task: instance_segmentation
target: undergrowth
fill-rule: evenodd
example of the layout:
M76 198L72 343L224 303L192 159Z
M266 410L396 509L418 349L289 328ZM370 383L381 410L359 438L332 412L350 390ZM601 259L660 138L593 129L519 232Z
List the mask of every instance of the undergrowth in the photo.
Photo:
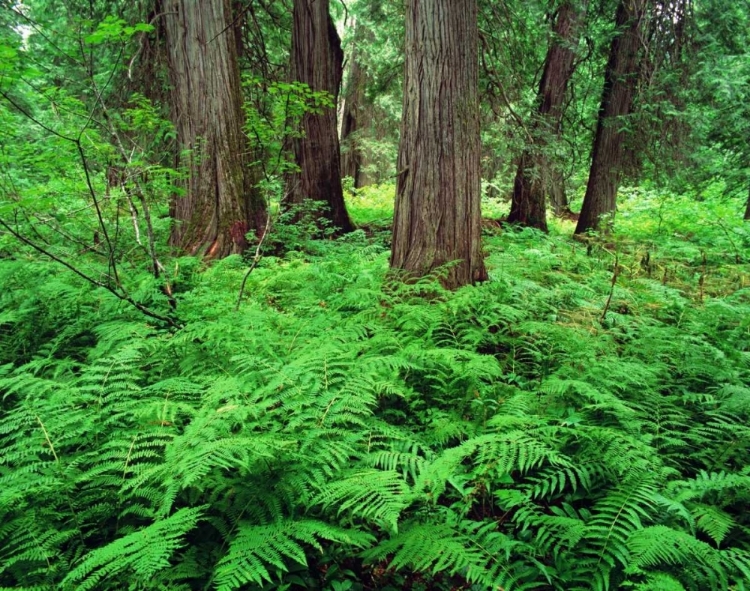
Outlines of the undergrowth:
M434 277L407 286L387 280L387 243L378 209L365 214L363 230L342 239L304 243L282 257L265 256L251 274L238 310L234 307L247 264L234 256L204 268L193 259L174 260L176 312L182 328L161 326L65 271L23 253L0 260L0 334L0 588L29 590L436 589L707 591L750 588L750 464L750 298L747 230L740 224L691 225L692 238L675 228L682 211L672 203L667 222L647 232L642 212L624 210L615 237L574 242L567 227L556 226L549 237L529 230L489 229L485 240L491 281L448 294Z

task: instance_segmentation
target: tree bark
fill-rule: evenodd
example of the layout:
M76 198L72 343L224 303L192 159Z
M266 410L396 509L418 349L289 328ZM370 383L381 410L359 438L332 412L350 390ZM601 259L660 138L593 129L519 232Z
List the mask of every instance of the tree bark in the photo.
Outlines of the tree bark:
M579 234L600 228L602 216L614 213L616 206L616 196L622 169L625 132L621 118L631 113L633 97L636 87L641 43L640 34L648 0L620 0L616 15L617 33L612 42L605 72L605 80L592 155L592 162L584 201L575 233Z
M239 68L229 0L164 0L163 7L171 86L172 118L177 130L178 140L182 152L180 164L188 169L184 196L175 198L172 204L172 216L175 221L170 240L171 244L188 253L219 257L242 252L247 246L245 235L251 229L260 234L265 226L266 206L264 199L255 187L245 157L246 147Z
M744 220L750 220L750 191L749 189L745 212L744 215Z
M554 37L547 54L539 87L537 116L530 130L535 143L526 146L521 157L515 178L510 212L508 222L534 227L547 233L546 210L546 194L549 193L556 212L560 214L565 200L560 172L543 152L550 136L558 136L560 132L566 88L574 71L575 49L579 35L579 25L586 2L577 8L572 0L566 0L559 8L555 20Z
M342 153L341 158L341 173L344 177L348 176L353 178L355 188L361 187L363 183L362 166L362 153L359 145L360 137L360 118L365 106L365 74L360 64L357 47L357 43L362 36L361 25L357 24L354 37L354 45L349 62L349 68L346 85L341 132Z
M479 106L478 98L477 0L408 0L406 11L406 37L403 112L397 171L398 176L393 232L391 268L404 271L411 277L423 276L446 263L453 263L443 281L449 289L487 279L481 245Z
M308 200L325 202L326 210L317 213L329 219L338 231L348 232L354 229L344 204L340 167L340 153L335 106L320 113L305 113L301 124L303 136L294 140L294 155L299 171L287 176L287 194L284 200L284 207L299 205ZM343 54L339 37L329 13L329 0L294 0L291 75L292 80L307 84L313 92L326 91L332 96L334 105L337 103L343 68Z

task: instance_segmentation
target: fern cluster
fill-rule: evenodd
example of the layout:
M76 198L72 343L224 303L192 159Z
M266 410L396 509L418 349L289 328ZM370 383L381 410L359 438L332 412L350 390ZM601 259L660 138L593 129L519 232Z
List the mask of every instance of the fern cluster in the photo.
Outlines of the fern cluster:
M47 265L0 261L0 277L11 289L0 294L0 393L0 589L308 589L431 588L598 590L615 589L668 590L746 589L750 580L750 474L747 452L750 441L750 291L732 288L733 278L718 274L706 284L725 295L700 301L682 281L649 277L639 262L640 252L625 246L617 259L624 269L612 288L613 257L607 245L587 249L562 238L525 231L489 236L491 282L448 294L434 277L411 285L394 285L386 280L387 252L361 235L263 261L250 277L241 307L234 309L245 265L233 256L204 270L185 258L176 292L182 328L166 329ZM612 306L601 315L611 290Z

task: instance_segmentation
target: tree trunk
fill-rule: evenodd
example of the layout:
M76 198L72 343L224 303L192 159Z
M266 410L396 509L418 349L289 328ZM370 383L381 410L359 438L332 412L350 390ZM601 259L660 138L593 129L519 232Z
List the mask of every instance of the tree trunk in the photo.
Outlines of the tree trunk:
M744 220L750 220L750 190L749 190L745 213L744 216Z
M172 215L175 221L170 240L171 244L188 253L219 257L241 252L248 246L244 235L251 229L261 234L265 226L266 206L264 199L254 187L245 159L246 149L240 80L234 31L229 26L232 20L229 0L164 0L163 7L171 85L172 118L176 127L181 151L188 154L181 163L188 171L184 196L176 198L172 205Z
M405 271L411 277L423 276L444 264L453 262L443 282L449 289L487 279L481 245L479 105L478 100L477 0L408 0L406 12L406 37L403 112L398 162L398 173L391 262L391 268Z
M359 130L361 113L365 106L365 75L358 58L357 43L362 36L361 25L356 25L353 50L349 62L349 68L346 86L341 133L342 152L341 159L341 175L354 178L354 188L362 187L362 154L359 146L360 136Z
M283 206L288 207L301 204L306 200L325 202L327 209L318 213L329 219L339 231L348 232L354 229L344 205L340 168L340 151L337 128L336 108L325 108L322 113L305 113L301 124L303 136L294 140L294 153L299 172L289 174L287 181L287 193ZM294 0L291 74L292 80L307 84L313 92L327 91L336 106L342 76L343 54L339 37L329 13L329 0Z
M579 33L578 26L585 6L585 2L578 11L571 0L563 2L558 10L555 22L554 37L547 54L538 92L538 116L531 128L534 143L526 147L521 157L514 182L513 194L508 222L517 223L547 231L545 194L549 192L557 214L561 213L562 204L565 200L562 185L562 176L543 152L550 136L559 136L566 89L574 70L575 49Z
M623 158L623 142L625 134L622 118L631 112L633 98L636 86L641 42L640 33L648 0L620 0L616 15L617 33L612 42L605 72L605 80L592 156L592 162L586 191L581 212L575 233L579 234L591 230L599 229L602 217L615 212L617 191L621 174Z

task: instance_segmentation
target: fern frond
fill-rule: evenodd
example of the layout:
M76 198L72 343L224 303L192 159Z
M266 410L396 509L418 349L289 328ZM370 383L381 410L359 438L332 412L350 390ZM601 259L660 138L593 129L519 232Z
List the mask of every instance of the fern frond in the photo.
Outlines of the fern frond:
M322 551L321 541L342 544L355 548L361 548L369 545L374 541L373 537L360 531L341 528L322 522L308 519L298 519L262 525L241 524L237 534L230 544L228 553L219 561L215 573L215 584L218 591L227 591L240 588L249 583L260 585L273 582L274 576L268 568L275 568L280 573L288 571L290 561L302 565L307 565L306 546Z
M688 534L665 526L656 525L632 533L627 542L628 547L631 553L632 561L628 566L628 572L639 572L656 567L685 566L693 572L693 577L703 579L700 588L727 589L728 579L720 553L709 545Z
M371 521L394 532L398 530L398 522L402 513L411 503L413 499L410 489L399 472L384 470L362 470L343 476L339 480L331 482L320 491L314 501L327 510L336 509L336 515L346 514L353 520L362 520Z
M176 551L186 543L184 538L197 524L205 507L182 508L170 516L94 550L85 555L79 565L72 569L62 581L62 587L84 591L98 588L103 581L127 571L132 580L145 583L160 571L169 568L170 560Z
M728 513L713 505L698 504L692 507L692 512L695 517L695 522L697 529L704 532L712 538L718 548L730 531L736 524L736 520Z

